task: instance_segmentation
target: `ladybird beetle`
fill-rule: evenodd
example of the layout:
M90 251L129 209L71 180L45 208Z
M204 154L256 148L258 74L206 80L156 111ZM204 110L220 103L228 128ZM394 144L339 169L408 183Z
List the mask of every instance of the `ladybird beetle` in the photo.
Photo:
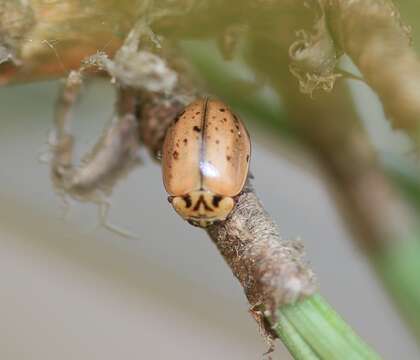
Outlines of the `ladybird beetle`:
M197 100L186 107L174 120L166 134L163 146L162 157L163 183L169 196L169 200L178 214L194 226L205 227L215 222L225 220L235 205L235 197L241 193L248 175L251 148L250 139L247 131L240 119L221 101L206 98Z

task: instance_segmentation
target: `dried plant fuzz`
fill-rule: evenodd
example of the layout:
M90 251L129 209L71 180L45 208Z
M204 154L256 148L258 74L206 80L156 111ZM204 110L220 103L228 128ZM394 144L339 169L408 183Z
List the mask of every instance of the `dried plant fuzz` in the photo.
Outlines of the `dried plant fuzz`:
M57 106L55 121L55 127L53 137L50 141L51 149L53 156L51 165L53 182L58 190L79 200L99 202L103 194L109 194L115 182L128 172L131 168L139 163L138 152L139 142L137 124L134 114L134 97L129 93L120 90L117 104L118 110L112 121L111 126L107 128L102 136L91 152L85 156L80 166L73 164L74 137L70 132L71 119L70 112L81 86L81 76L79 72L72 72L65 85Z
M420 118L420 61L410 43L409 29L402 24L398 10L390 0L323 0L328 11L328 22L337 44L343 51L347 53L358 67L366 81L379 96L383 104L385 111L390 118L394 127L415 131L419 130Z
M169 94L172 93L177 83L177 73L168 66L165 60L149 51L140 48L140 43L142 39L151 40L156 47L160 47L157 37L143 21L139 21L133 29L127 36L125 42L117 52L113 60L109 59L105 53L99 52L89 58L84 62L84 66L95 66L106 71L109 76L122 87L129 87L133 89Z
M299 30L297 33L298 39L290 46L289 51L290 63L289 68L292 74L298 79L301 92L305 94L312 94L314 90L319 89L326 91L331 91L336 79L342 75L335 71L339 57L333 40L328 30L324 13L322 13L316 21L314 26L313 33L309 34L304 30Z

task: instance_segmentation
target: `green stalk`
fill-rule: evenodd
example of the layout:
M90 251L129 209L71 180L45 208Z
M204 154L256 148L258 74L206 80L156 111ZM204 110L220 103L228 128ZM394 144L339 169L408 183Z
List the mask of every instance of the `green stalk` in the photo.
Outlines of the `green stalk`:
M319 358L308 344L297 331L296 329L282 312L280 308L277 314L278 318L277 322L274 327L274 331L293 356L296 360L305 359L319 359Z
M417 228L415 232L405 241L395 241L393 246L388 248L377 254L372 254L372 260L377 272L382 279L389 292L393 295L394 299L401 313L419 340L420 340L420 228ZM391 161L388 159L384 164L385 171L400 189L402 193L417 211L420 215L420 173L406 162L400 161Z
M398 186L402 193L406 198L417 210L420 214L420 172L417 166L417 164L410 166L410 163L406 161L400 161L403 159L397 158L390 158L390 156L386 156L388 157L382 161L385 170L388 175L394 182Z
M281 307L278 311L278 321L274 326L274 330L286 346L294 358L299 360L314 359L318 359L333 360L338 359L343 360L350 359L354 360L363 359L381 359L368 345L363 342L345 322L327 303L319 294L315 294L307 299L298 303Z
M390 294L392 294L393 299L406 322L411 328L415 335L420 339L420 238L414 235L413 238L406 241L402 241L391 248L391 247L377 254L372 256L372 261L378 273Z

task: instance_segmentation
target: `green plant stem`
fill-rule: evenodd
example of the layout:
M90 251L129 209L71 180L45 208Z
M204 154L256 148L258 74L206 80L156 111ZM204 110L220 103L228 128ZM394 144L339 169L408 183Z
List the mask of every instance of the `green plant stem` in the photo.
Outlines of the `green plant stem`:
M402 315L410 326L417 338L420 339L420 248L420 238L415 235L410 239L402 242L379 253L372 256L372 261L379 275L382 279L389 292L393 295L393 299L397 305Z
M279 320L274 326L274 330L287 347L295 359L303 360L310 359L338 359L342 360L351 359L381 359L367 344L363 342L345 322L327 303L318 293L303 301L292 305L283 306L279 309L278 314Z
M283 313L280 309L277 314L278 315L278 319L275 325L274 329L277 335L288 349L295 359L319 359L319 357L317 356L309 345L297 331L296 329Z
M388 289L393 294L402 314L420 340L420 249L420 229L417 229L408 240L396 244L373 257L373 261L378 273L382 278ZM408 163L399 161L388 161L384 163L385 170L394 181L408 201L410 202L420 215L420 178L418 170L410 167Z
M420 213L420 173L418 168L411 166L408 162L404 162L399 159L391 159L388 158L383 160L383 166L385 170L388 175L394 182L398 186L402 193L413 206Z

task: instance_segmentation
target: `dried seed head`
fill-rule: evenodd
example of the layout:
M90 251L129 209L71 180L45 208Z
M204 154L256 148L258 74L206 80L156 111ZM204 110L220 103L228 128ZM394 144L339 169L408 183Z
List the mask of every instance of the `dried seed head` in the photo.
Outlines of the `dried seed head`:
M319 88L325 91L332 90L335 80L342 75L334 72L340 55L337 52L336 47L327 27L325 15L322 15L316 22L314 28L314 34L308 34L304 29L297 32L298 39L289 47L289 55L291 62L289 67L292 74L297 77L301 91L306 94L312 94L313 91Z

